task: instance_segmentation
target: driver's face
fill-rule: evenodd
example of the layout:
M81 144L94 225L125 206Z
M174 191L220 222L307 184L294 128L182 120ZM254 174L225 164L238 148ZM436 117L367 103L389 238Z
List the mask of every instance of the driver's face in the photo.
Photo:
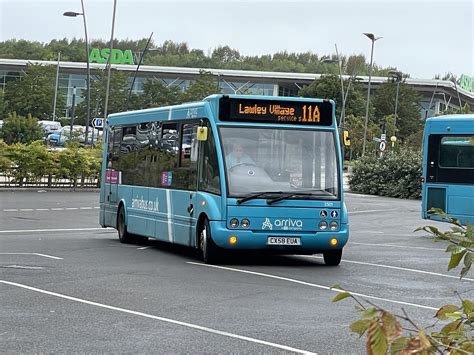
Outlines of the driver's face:
M243 147L240 145L234 145L233 150L235 154L236 157L242 157L243 153Z

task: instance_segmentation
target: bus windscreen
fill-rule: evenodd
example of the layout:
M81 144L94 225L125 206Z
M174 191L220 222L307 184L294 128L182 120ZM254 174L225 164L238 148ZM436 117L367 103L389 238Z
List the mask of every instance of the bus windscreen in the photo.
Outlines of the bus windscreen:
M331 126L333 122L333 104L329 101L318 102L296 101L245 99L237 98L221 97L219 107L219 120L224 121L231 121L255 123L268 123L289 124L319 126Z

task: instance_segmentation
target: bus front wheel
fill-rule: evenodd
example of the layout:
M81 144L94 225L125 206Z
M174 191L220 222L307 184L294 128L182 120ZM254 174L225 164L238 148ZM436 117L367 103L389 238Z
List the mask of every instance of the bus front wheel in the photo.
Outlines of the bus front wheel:
M331 266L335 266L339 265L342 257L342 249L338 249L336 250L332 250L324 252L323 255L324 261L326 265Z
M207 264L211 264L216 262L218 258L218 248L213 241L211 237L211 233L209 223L207 219L204 219L200 229L199 236L199 247L203 261Z
M117 228L119 240L122 243L130 243L134 240L132 234L128 233L126 224L125 223L125 215L124 208L120 207L118 214L117 221Z

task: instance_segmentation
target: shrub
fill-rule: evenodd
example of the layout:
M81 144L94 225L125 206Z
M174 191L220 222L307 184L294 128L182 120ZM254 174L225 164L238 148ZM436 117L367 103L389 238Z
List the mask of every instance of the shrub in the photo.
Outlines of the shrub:
M393 151L385 154L381 157L369 156L365 156L354 163L352 174L349 180L349 184L352 191L368 194L378 195L401 198L421 198L421 186L420 182L421 174L421 155L419 151L410 150L405 148L398 151Z

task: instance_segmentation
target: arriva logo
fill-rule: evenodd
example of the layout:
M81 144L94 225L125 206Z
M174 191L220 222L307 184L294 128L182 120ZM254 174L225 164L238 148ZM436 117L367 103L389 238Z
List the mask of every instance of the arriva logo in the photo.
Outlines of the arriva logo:
M267 228L271 230L272 230L273 226L270 220L268 219L270 218L266 218L262 225L262 230L266 229Z
M295 220L290 218L286 219L275 219L273 223L272 225L272 223L269 218L266 218L262 225L262 230L268 229L271 230L273 229L273 225L280 228L280 229L285 230L301 230L303 227L303 221L301 220Z

